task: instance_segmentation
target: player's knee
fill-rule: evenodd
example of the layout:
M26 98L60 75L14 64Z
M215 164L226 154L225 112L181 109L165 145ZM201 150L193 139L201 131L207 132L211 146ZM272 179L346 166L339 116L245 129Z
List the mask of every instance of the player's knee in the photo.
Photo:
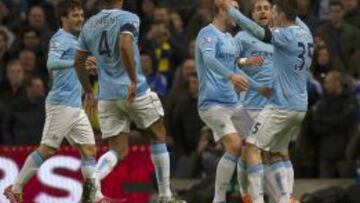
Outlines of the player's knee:
M119 157L121 157L121 159L123 159L128 155L129 151L128 145L123 145L121 146L111 146L111 149L118 153Z
M44 145L40 145L37 149L37 150L43 158L47 159L48 158L54 156L57 150L57 149Z
M251 144L247 144L246 150L245 155L246 153L246 161L249 165L250 164L261 162L261 150L256 147L256 146Z
M154 142L165 142L166 140L166 130L163 122L162 119L160 119L154 123L146 130L146 134L150 136L151 140Z
M224 136L223 142L225 146L226 150L227 151L232 154L236 156L240 156L241 154L241 148L242 142L240 138L236 134L232 135L234 134L230 135L229 135L225 137Z
M271 152L269 158L269 162L272 163L276 162L281 161L283 160L284 156L282 153L276 152Z

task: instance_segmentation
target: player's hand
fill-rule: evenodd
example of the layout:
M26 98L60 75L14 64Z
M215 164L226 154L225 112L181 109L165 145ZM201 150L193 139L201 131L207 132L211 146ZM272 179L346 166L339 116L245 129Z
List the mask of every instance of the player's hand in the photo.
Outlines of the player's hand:
M91 56L89 56L86 60L85 64L85 68L91 76L92 75L97 75L97 66L95 57Z
M92 118L93 117L97 115L97 100L93 94L91 93L85 93L84 107L85 111L88 115L88 116Z
M258 66L262 65L264 62L264 58L260 56L252 56L248 57L246 63L248 64L246 65Z
M135 82L131 82L128 86L128 90L127 101L128 105L130 105L133 103L135 96L136 98L136 93L137 83Z
M214 3L215 5L222 9L227 10L231 8L233 3L233 0L215 0Z
M230 76L230 79L236 90L241 91L246 91L248 89L249 85L248 81L247 80L243 75L239 74L234 74Z
M268 87L262 87L259 89L259 93L264 97L269 98L272 93L272 89Z

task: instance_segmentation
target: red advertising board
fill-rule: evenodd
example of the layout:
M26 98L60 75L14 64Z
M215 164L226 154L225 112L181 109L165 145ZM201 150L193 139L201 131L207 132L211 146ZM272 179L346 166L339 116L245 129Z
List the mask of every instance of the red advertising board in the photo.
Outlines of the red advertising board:
M80 160L76 148L64 146L60 149L57 155L44 162L37 174L27 185L24 189L24 203L74 203L79 201L82 189L82 177L80 171ZM113 198L123 199L130 203L143 203L148 202L150 196L149 192L126 192L123 187L128 184L139 185L151 183L151 175L154 171L150 157L149 147L145 145L135 145L130 147L129 153L128 157L120 162L113 172L108 175L102 182L103 193ZM28 154L34 150L36 146L0 146L0 203L7 203L6 199L2 194L3 189L14 181L18 173ZM98 147L98 153L99 155L107 151L107 147Z

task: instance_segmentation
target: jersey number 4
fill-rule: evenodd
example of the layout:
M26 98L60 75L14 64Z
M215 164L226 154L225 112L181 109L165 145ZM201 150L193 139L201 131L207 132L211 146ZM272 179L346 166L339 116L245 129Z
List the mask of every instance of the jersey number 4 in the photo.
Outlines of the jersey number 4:
M299 61L300 59L300 64L295 65L295 70L302 71L304 69L305 63L305 57L308 57L310 60L313 54L313 44L311 43L304 44L303 42L299 42L298 45L298 46L301 50L301 52L298 56Z
M100 55L107 55L109 58L111 55L111 50L110 50L108 41L107 36L107 31L102 31L99 44L98 49L99 56Z

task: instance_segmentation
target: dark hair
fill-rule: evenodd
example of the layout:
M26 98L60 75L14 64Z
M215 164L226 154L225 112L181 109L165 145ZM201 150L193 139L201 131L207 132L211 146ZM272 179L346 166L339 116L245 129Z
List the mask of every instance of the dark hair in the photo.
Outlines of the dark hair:
M144 14L142 10L142 5L144 1L147 1L145 0L139 0L137 1L136 2L136 8L137 12L139 15L140 16L144 16ZM148 0L151 1L153 4L154 2L155 7L159 5L158 4L157 0Z
M284 12L288 20L295 21L295 20L297 16L297 4L296 0L275 0L274 3L276 6L279 12Z
M121 0L102 0L103 5L106 7L107 7L111 6L114 2L119 1L123 1Z
M14 59L10 60L8 63L7 61L6 68L6 72L7 72L9 68L16 65L20 65L21 67L21 64L19 60L17 59Z
M36 28L29 26L25 28L24 28L21 33L20 35L21 39L23 39L26 33L33 32L35 33L38 38L40 38L41 34L40 33Z
M250 12L253 12L255 8L255 6L258 2L263 1L267 1L270 5L271 7L271 0L252 0L250 6Z
M60 20L61 17L65 17L69 15L70 11L76 8L82 8L82 5L80 0L60 0L57 4L55 9L56 17Z
M25 80L25 83L24 83L26 87L30 87L32 86L34 81L37 80L39 80L43 82L44 83L43 79L39 76L35 75L33 75L31 76Z
M329 7L335 6L339 6L339 7L343 8L343 4L338 0L333 0L331 1L330 2Z

